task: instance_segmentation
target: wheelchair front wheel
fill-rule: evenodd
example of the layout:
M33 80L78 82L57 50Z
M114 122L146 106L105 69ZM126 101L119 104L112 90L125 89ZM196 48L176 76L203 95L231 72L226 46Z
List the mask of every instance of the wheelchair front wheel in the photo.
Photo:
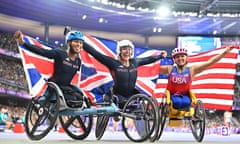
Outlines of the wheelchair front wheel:
M164 129L167 117L168 117L169 109L169 105L165 103L161 103L159 107L160 120L159 121L159 130L157 139L159 140L160 139Z
M196 141L201 142L202 142L203 138L204 138L205 130L205 122L206 116L204 104L203 105L202 101L198 100L196 105L194 107L194 112L195 110L193 118L190 121L190 125L192 132L193 135L196 140Z
M153 142L157 140L158 138L158 134L160 130L161 127L160 126L161 119L160 115L161 117L160 113L157 113L158 115L157 114L159 121L156 126L153 132L149 137L150 142ZM152 97L150 97L157 107L158 107L158 103L156 98Z
M109 117L111 116L108 115L98 115L97 118L95 131L95 135L98 141L99 140L102 138L102 137L105 131L109 121Z

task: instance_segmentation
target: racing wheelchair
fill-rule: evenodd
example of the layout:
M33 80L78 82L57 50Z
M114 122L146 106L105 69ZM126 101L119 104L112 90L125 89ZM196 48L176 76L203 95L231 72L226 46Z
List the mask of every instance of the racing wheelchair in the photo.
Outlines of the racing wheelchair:
M159 106L159 112L160 116L159 129L158 135L154 140L160 139L161 136L163 132L165 126L168 121L168 127L177 127L181 126L184 122L189 123L192 133L194 137L197 142L202 142L205 132L205 126L206 120L205 122L206 117L205 108L203 103L201 100L197 100L195 94L191 91L190 90L189 94L191 101L191 106L187 108L182 109L178 109L174 108L171 99L171 95L170 93L167 89L165 97L163 97L161 102Z
M68 136L74 139L78 140L82 140L86 138L91 131L93 124L93 119L95 116L100 117L97 121L96 128L96 135L98 138L102 137L104 131L107 125L105 121L110 115L117 114L121 114L123 125L123 129L128 138L133 141L140 142L148 139L155 129L158 124L159 120L158 111L158 107L152 102L150 98L140 94L135 95L130 98L125 104L121 111L114 102L104 103L106 102L92 104L88 98L80 91L77 93L80 93L82 98L78 99L70 100L66 99L66 95L76 95L76 92L68 92L53 82L47 82L47 91L43 94L45 96L33 97L27 108L27 111L25 117L25 123L24 125L27 136L32 140L39 140L45 137L50 131L54 126L58 118L62 127ZM127 118L135 120L143 121L145 130L140 136L136 136L140 133L136 132L134 134L136 135L131 135L128 129L129 129L125 123Z
M159 116L158 109L156 101L151 97L141 94L138 92L130 97L129 99L118 95L118 96L114 94L113 93L110 89L111 93L107 101L111 103L115 103L116 105L119 109L119 111L109 114L101 114L97 115L97 117L95 133L97 140L101 139L105 131L110 119L110 117L112 117L114 121L119 121L121 120L122 129L125 134L131 141L138 142L142 142L148 139L149 138L157 136L158 128Z

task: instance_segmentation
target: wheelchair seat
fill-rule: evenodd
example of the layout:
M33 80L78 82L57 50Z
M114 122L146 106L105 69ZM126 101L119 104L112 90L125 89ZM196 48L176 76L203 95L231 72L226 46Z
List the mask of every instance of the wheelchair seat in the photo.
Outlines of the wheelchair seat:
M78 108L82 107L83 103L83 101L79 101L78 99L78 101L74 100L66 100L66 103L69 107L74 108Z
M169 90L166 90L166 99L167 97L166 101L169 106L169 116L170 120L171 118L175 119L173 118L184 117L182 116L186 117L190 117L194 115L194 108L191 106L197 103L197 100L195 95L190 89L189 94L189 96L191 100L191 104L190 107L188 107L181 109L177 109L173 107L173 104L171 100L171 95Z
M67 86L61 86L62 92L63 90L64 98L68 107L75 108L81 108L83 104L83 100L84 98L83 93L76 91L74 91L71 87Z

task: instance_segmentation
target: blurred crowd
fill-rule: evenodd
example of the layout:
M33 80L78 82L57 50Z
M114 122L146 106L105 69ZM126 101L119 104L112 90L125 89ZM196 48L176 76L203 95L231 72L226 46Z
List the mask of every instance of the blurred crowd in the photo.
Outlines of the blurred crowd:
M2 57L0 57L0 78L2 82L1 84L16 90L21 90L26 91L27 89L27 83L25 75L23 69L22 64L13 60L9 60Z
M8 132L12 132L13 129L15 124L18 123L24 123L25 117L25 113L26 109L25 107L21 107L5 105L0 104L0 126L3 126L1 127L0 127L0 131Z
M19 53L18 48L17 48L15 40L13 38L13 34L11 33L4 32L0 32L0 48L3 48L7 50L12 52Z
M2 88L14 90L16 91L28 93L28 87L21 60L19 58L8 56L5 55L2 51L15 53L18 54L18 50L16 42L13 39L13 34L5 32L0 32L0 90ZM0 102L0 125L5 124L5 128L7 132L9 130L11 131L15 123L19 122L23 123L24 121L24 114L26 110L26 106L22 106L20 107L16 104L11 104L15 102L10 102L7 97L6 97L5 101L9 101L6 103L2 104ZM210 128L211 127L215 127L224 125L224 121L223 112L219 112L215 111L214 113L207 112L207 123L206 127ZM236 114L233 115L233 120L231 124L231 126L236 127L240 127L240 116ZM235 90L235 98L239 100L239 108L240 106L240 102L239 83L240 77L237 77L236 85ZM118 131L119 130L119 126L115 124L113 129L114 131ZM240 73L240 64L239 63L237 69ZM1 90L0 92L0 98L2 95Z
M19 53L18 50L17 45L15 41L12 37L13 37L13 34L5 32L1 32L0 35L0 87L4 87L5 88L14 90L19 91L27 92L28 91L27 87L27 83L23 68L21 61L19 58L17 58L9 56L7 55L11 54L11 55L15 53L17 54Z

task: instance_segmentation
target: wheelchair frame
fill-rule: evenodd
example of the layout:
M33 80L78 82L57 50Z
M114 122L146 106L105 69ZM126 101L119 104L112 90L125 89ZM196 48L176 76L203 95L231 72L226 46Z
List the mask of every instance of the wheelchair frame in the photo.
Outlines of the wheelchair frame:
M51 100L52 95L47 95L45 101L39 101L39 98L33 97L31 101L28 106L24 125L26 133L31 140L39 140L46 136L53 127L57 120L58 117L61 125L64 130L70 137L74 139L81 140L85 139L89 134L92 128L93 123L92 122L94 116L110 116L113 114L120 114L123 118L123 128L125 133L129 139L136 142L140 142L148 139L155 129L159 122L158 107L152 102L150 98L140 94L132 96L127 102L123 109L124 110L120 110L115 103L112 102L108 104L104 103L96 103L96 106L100 107L92 107L91 103L87 97L83 95L84 99L82 107L78 108L73 108L68 106L66 102L62 91L56 83L52 82L47 82L48 87L52 88L56 96L56 100ZM138 139L131 137L124 126L124 121L125 117L131 118L135 120L142 119L144 120L146 124L147 130L146 134L142 136ZM144 112L136 113L127 111L131 103L138 99L142 99L143 103L140 104L144 105L148 100L149 104L143 108ZM151 117L152 126L148 123L149 119L146 116L148 105L152 111L148 116ZM102 131L100 131L100 139L103 134L106 127L106 121L104 121L99 124L104 124L105 128L96 126L96 128L105 129ZM38 132L38 129L45 123L46 126L47 124L47 128L43 129L43 131ZM80 129L76 133L76 129Z
M189 109L177 109L173 108L173 105L171 101L171 97L170 93L167 89L166 91L166 95L162 99L162 101L159 106L159 111L160 117L159 128L158 137L155 139L160 139L161 136L163 132L166 122L167 120L168 122L168 126L172 127L177 126L177 127L181 125L183 121L188 121L189 124L193 135L196 141L201 143L203 139L205 134L205 129L206 117L205 108L203 103L201 100L197 100L195 94L191 91L190 90L189 94L191 101L191 105Z

